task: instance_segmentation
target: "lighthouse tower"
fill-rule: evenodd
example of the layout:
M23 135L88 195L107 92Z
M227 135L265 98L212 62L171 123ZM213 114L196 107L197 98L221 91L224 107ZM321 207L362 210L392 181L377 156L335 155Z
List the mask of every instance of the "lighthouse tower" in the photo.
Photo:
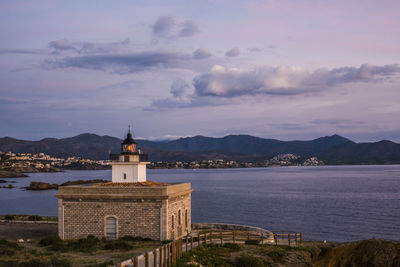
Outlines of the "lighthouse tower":
M133 138L129 127L126 139L121 143L121 152L117 160L112 161L112 182L117 183L129 183L146 182L146 165L150 163L147 160L147 155L141 153L141 151L137 149L137 144Z

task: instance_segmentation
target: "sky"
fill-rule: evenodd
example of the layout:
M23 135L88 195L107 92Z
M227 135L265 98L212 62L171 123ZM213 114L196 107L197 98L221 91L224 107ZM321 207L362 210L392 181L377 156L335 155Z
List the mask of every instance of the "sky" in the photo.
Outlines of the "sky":
M38 140L48 137L63 138L85 133L123 137L130 124L136 138L162 140L199 135L221 137L230 134L245 134L283 140L309 140L323 136L338 134L358 142L372 142L384 139L400 142L400 1L340 0L219 1L215 0L184 1L104 1L98 0L72 1L39 0L35 1L0 0L0 136L8 136L28 140Z

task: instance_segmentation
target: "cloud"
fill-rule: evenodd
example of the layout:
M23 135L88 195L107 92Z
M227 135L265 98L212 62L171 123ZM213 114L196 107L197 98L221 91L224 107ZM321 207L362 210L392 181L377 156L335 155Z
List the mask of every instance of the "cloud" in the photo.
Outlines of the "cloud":
M175 20L174 18L170 16L165 16L167 17L161 17L157 19L157 20L152 27L152 30L153 34L162 37L166 37L170 36L172 32L176 26Z
M78 52L78 49L73 46L73 45L69 43L69 41L65 39L60 39L62 40L56 40L49 42L48 47L54 49L53 53L60 53L63 51L74 51Z
M53 49L53 54L60 54L63 52L71 51L80 54L102 54L125 51L125 49L130 43L130 39L128 38L123 40L114 42L107 43L87 42L79 42L71 43L66 39L57 40L49 42L49 48Z
M239 48L235 47L231 49L225 53L226 56L231 57L236 57L240 55L240 51Z
M197 49L197 50L193 52L193 58L196 59L203 59L208 58L212 56L211 52L206 48L201 48Z
M180 66L182 62L190 58L186 54L158 51L149 51L147 52L142 52L127 54L90 55L71 57L66 57L62 59L48 60L44 62L43 67L48 69L69 68L78 68L94 70L108 71L121 74L132 73L138 72L154 68L172 68Z
M179 79L175 81L174 82L171 86L170 94L171 93L175 98L181 98L186 96L187 94L188 89L190 89L190 85L185 81L183 79Z
M344 67L332 69L320 69L310 72L298 67L289 67L285 66L273 67L262 67L251 70L243 70L236 68L226 68L217 64L208 72L195 76L192 81L192 86L182 80L175 81L172 85L170 92L172 96L168 98L156 100L152 102L152 108L158 109L221 105L232 104L234 101L243 99L243 96L260 96L265 95L286 96L303 94L311 92L323 91L333 86L347 83L362 82L375 82L392 77L400 73L400 67L396 65L372 66L374 65L363 64L359 68L353 67ZM347 126L342 124L338 126L345 128ZM316 122L314 123L323 123L322 121Z
M38 49L16 49L4 48L0 48L0 54L44 54L45 52L45 51Z
M187 20L179 21L171 16L162 16L164 17L159 17L156 21L152 26L152 31L153 35L164 38L190 37L194 35L199 32L199 28L195 22L191 20Z
M332 69L320 69L310 72L298 67L288 67L284 66L276 67L264 67L248 71L235 68L228 69L218 65L214 66L209 72L198 75L193 80L194 89L197 96L232 97L244 95L269 94L280 95L293 95L313 91L323 90L328 87L340 84L354 82L371 82L400 73L400 67L396 65L373 66L373 65L364 64L358 68L354 67L344 67Z
M182 28L180 29L179 36L182 37L190 37L196 34L199 30L198 26L191 20L187 20L182 23Z
M254 48L248 48L248 51L251 52L261 52L261 49L256 47L252 47Z

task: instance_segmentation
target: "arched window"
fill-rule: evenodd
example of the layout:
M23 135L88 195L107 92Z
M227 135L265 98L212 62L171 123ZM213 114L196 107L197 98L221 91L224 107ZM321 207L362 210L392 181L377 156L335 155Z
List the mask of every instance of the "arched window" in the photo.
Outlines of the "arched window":
M175 227L174 220L174 216L173 214L171 219L172 221L172 229L176 228Z
M112 239L116 239L117 237L117 219L114 217L107 217L106 220L106 234L107 238Z
M185 228L189 227L188 226L188 211L186 208L185 213Z
M181 211L179 208L178 215L178 225L181 225L182 221L181 220Z

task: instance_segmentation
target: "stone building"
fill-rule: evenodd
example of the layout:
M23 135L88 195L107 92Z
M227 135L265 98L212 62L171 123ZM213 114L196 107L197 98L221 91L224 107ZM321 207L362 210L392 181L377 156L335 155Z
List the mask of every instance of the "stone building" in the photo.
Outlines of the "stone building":
M191 187L190 183L171 184L146 181L146 172L147 156L137 149L137 145L129 131L126 138L121 145L121 154L114 158L112 162L112 182L98 184L66 186L59 187L58 195L58 231L61 239L72 239L85 237L90 234L100 238L105 237L111 239L116 239L125 235L146 237L156 240L165 240L176 239L191 231Z

